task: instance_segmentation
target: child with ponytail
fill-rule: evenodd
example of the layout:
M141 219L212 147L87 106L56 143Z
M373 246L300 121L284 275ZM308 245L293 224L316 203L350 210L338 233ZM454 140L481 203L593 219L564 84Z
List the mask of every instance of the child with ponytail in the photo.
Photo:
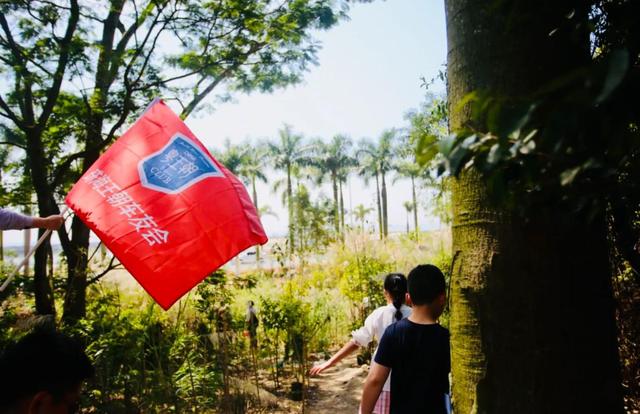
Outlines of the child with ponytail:
M327 361L312 368L309 373L313 376L317 375L334 365L360 347L366 347L374 338L379 342L386 328L393 323L407 317L411 314L411 309L404 304L407 291L407 281L404 275L399 273L390 273L384 279L384 294L387 304L376 309L366 318L364 326L352 332L352 339ZM373 414L388 414L390 403L390 381L387 381L378 399Z

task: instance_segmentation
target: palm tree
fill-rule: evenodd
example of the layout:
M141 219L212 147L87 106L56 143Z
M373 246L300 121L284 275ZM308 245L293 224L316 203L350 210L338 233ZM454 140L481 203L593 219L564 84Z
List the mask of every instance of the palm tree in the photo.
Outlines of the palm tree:
M380 179L379 196L380 194L379 211L381 233L383 237L387 237L388 233L388 220L387 197L386 174L391 171L395 156L393 145L398 133L397 129L389 129L384 131L380 136L377 143L374 144L369 141L362 141L358 153L363 155L362 167L365 166L371 169L364 171L361 167L360 174L365 176L375 174L376 180Z
M237 174L246 184L251 186L253 203L259 216L262 216L260 207L258 201L258 196L256 186L256 181L259 180L265 183L267 182L267 178L264 173L264 169L268 153L265 144L253 144L249 141L246 141L241 145L244 149L237 168ZM256 246L256 260L259 266L260 260L260 245Z
M409 217L412 211L415 211L415 204L410 201L406 201L402 204L407 212L406 229L408 235L410 232L409 221Z
M253 203L257 210L259 210L258 198L256 188L256 183L258 180L267 183L267 178L264 174L265 165L268 155L268 151L265 145L261 144L254 145L248 140L241 146L246 149L240 160L237 173L246 184L251 186Z
M235 145L231 143L229 139L226 139L224 143L224 148L222 152L216 151L211 151L219 162L228 170L238 177L240 166L244 163L244 159L247 155L250 149L246 146Z
M359 166L358 173L364 180L367 186L370 178L375 178L376 186L376 201L379 236L381 240L384 236L380 193L379 174L377 160L373 155L375 152L375 145L368 139L364 139L359 142L359 148L356 154L359 160Z
M350 138L344 135L335 135L329 143L318 140L313 145L313 156L310 160L310 164L317 170L317 180L320 184L327 175L332 185L334 206L333 207L333 214L335 230L338 235L344 232L344 205L342 191L342 184L346 181L350 168L356 165L356 159L349 154L353 143Z
M308 164L308 156L310 148L304 145L303 136L298 134L294 134L289 125L285 125L278 133L278 140L274 142L268 142L268 152L275 169L283 171L286 175L286 190L285 197L288 210L289 225L288 223L289 254L294 252L295 246L294 209L292 178L296 168L302 165Z
M242 180L246 186L251 186L253 204L260 215L260 207L258 203L258 196L255 183L259 180L266 183L268 178L263 173L268 153L265 144L254 144L247 140L243 143L239 145L234 145L227 139L225 142L225 150L217 155L217 159L231 172ZM256 259L259 263L260 257L260 246L256 246Z
M361 229L364 233L365 220L367 215L373 211L373 208L366 207L362 204L359 204L354 208L352 213L356 220L360 221L361 225Z
M416 161L404 159L395 163L394 167L397 173L396 177L393 180L394 183L401 178L409 178L411 183L412 193L413 216L414 222L414 228L417 238L419 233L418 220L418 214L416 188L416 181L424 175L424 169L418 165Z

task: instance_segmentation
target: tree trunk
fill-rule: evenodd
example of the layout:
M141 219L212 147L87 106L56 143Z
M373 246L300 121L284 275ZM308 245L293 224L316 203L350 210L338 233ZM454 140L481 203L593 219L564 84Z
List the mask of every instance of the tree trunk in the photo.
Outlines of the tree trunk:
M35 251L34 262L34 291L35 297L36 313L43 315L55 314L54 296L51 282L49 279L47 272L47 262L50 245L50 237ZM39 229L38 234L38 238L42 237L46 230L43 229Z
M340 217L340 234L342 235L342 239L344 240L345 228L345 214L344 201L343 192L342 181L340 180L338 181L339 185L339 195Z
M379 236L382 241L384 233L383 227L384 228L382 216L382 209L381 204L380 189L378 172L377 171L375 176L376 180L376 190L377 208L378 218L379 232Z
M413 213L414 217L414 229L416 237L416 240L418 240L420 232L418 225L418 208L416 192L415 185L415 178L412 175L411 179L412 191Z
M41 131L37 128L32 128L25 133L27 144L26 150L27 158L27 164L31 173L31 179L36 196L38 207L38 213L41 217L59 213L59 209L55 203L53 192L47 180L47 164L41 139ZM49 283L46 271L47 251L50 237L37 249L34 255L34 291L36 310L37 314L55 314L54 298L51 284ZM40 238L44 233L44 230L40 229L38 233Z
M259 217L260 215L258 203L258 199L256 187L256 179L255 175L251 177L252 186L252 190L253 200L254 206L258 215ZM256 264L259 269L260 267L260 262L261 246L257 244L256 249Z
M31 229L23 229L23 239L24 243L23 248L23 255L25 256L29 253L31 246ZM29 276L30 267L29 266L29 262L26 262L23 268L23 274L25 278ZM26 215L31 215L32 213L30 204L25 205L24 214Z
M528 212L527 220L495 206L489 199L486 186L479 175L472 170L462 174L453 184L453 246L454 260L450 291L453 395L456 413L541 413L622 412L618 356L604 216L599 216L590 221L560 207ZM464 96L474 90L487 90L499 96L514 97L530 94L544 83L585 62L588 57L588 38L566 35L564 30L553 31L572 14L577 21L586 21L586 11L573 4L548 0L537 2L520 1L497 3L478 0L446 0L448 47L448 87L452 131L472 122L468 108L455 110Z
M73 242L69 249L65 249L68 269L67 276L67 283L62 318L65 323L72 325L80 319L85 316L86 308L86 292L88 261L89 230L78 218L74 216L71 229Z
M387 197L387 191L385 175L384 173L381 173L381 180L382 184L381 189L382 213L383 235L385 239L388 235L388 220Z
M292 202L293 202L292 188L291 177L291 167L289 164L287 167L287 197L288 215L289 221L288 225L289 235L289 255L293 254L295 247L294 223L293 222L294 215Z
M340 233L339 205L338 186L338 181L337 174L332 171L331 176L333 194L334 204L333 210L334 209L333 214L336 236L339 237Z

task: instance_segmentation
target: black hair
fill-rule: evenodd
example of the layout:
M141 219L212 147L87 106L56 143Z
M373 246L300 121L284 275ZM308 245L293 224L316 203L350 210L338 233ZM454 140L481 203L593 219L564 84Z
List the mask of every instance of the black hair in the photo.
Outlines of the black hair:
M409 272L407 284L412 303L418 305L430 304L439 296L445 292L446 288L445 277L439 268L431 264L419 265Z
M391 295L393 306L396 308L395 319L400 320L404 317L400 309L405 300L405 296L407 292L407 281L404 275L400 273L390 273L385 277L384 284L384 289Z
M93 376L94 370L90 361L79 342L64 334L48 329L39 328L33 331L5 349L0 356L0 407L0 411L8 410L24 398L28 398L42 391L49 392L56 401L60 401L66 393L72 391L85 380Z

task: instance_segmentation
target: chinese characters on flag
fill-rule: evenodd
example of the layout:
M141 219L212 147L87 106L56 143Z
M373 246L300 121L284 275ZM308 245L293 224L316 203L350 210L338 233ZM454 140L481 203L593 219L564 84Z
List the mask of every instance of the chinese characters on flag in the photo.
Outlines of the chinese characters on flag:
M103 242L156 301L166 309L213 271L250 246L266 243L267 239L256 211L242 183L214 159L180 119L161 101L156 101L134 125L101 156L74 186L67 196L66 203Z

